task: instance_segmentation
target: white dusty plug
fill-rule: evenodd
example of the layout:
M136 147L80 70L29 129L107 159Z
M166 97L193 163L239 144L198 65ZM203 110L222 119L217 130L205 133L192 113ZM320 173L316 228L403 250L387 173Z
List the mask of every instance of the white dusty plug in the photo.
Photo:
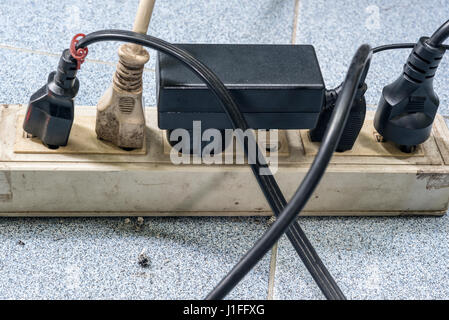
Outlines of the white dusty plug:
M118 49L119 61L113 79L112 84L103 95L97 105L96 132L98 138L104 140L109 141L121 148L128 149L142 148L145 138L145 122L144 107L142 101L142 75L145 65L149 59L149 54L142 46L134 44L123 44ZM139 6L134 24L133 31L146 34L154 6L155 0L141 0Z

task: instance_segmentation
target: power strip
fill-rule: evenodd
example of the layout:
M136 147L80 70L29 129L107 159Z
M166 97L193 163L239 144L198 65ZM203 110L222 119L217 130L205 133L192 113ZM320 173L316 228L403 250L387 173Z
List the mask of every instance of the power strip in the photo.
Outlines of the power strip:
M75 120L68 145L55 150L47 149L39 140L25 136L21 127L27 106L17 105L0 105L0 216L205 216L268 215L272 214L247 164L219 165L194 164L186 165L174 165L169 158L170 147L166 141L165 132L157 127L157 112L155 108L147 108L146 113L147 126L145 148L129 152L97 139L94 131L96 108L92 107L77 107ZM438 116L435 121L431 137L412 154L399 152L391 143L381 142L372 125L373 113L368 112L365 124L353 150L342 153L336 153L323 179L302 214L307 215L443 215L447 211L449 199L449 131L442 117ZM307 171L317 151L318 144L310 141L307 130L286 130L279 133L281 144L278 161L278 170L275 176L287 197L291 196Z

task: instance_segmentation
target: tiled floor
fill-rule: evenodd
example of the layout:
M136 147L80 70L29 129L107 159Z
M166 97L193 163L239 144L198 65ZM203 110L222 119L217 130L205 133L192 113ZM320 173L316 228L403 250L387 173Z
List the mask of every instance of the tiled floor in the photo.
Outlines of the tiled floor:
M202 298L267 228L267 218L146 218L144 225L138 226L134 218L126 224L125 218L103 219L29 219L1 218L0 223L0 298ZM341 82L349 62L358 45L365 42L375 45L400 41L415 41L422 35L428 35L449 17L449 0L443 0L356 0L327 1L323 0L234 0L188 1L165 0L157 2L149 32L168 41L181 42L254 43L310 43L315 45L326 83L330 88ZM300 222L326 264L348 297L356 299L449 298L449 216L438 218L301 218ZM110 28L131 28L137 1L101 0L96 1L18 0L0 2L0 103L26 103L30 94L45 82L47 73L55 68L60 54L75 33ZM279 242L273 286L269 289L270 257L266 256L229 297L266 299L270 290L276 299L322 299L322 296L286 239ZM79 75L82 87L76 101L80 105L94 105L109 84L116 60L117 43L95 45L90 48L89 58ZM382 87L398 75L408 53L406 50L375 55L368 81L368 103L375 104ZM446 57L440 68L434 85L441 98L441 113L449 117L449 90L447 85L449 61ZM154 51L145 73L145 105L154 106ZM137 265L137 257L142 250L146 251L151 263L146 269Z

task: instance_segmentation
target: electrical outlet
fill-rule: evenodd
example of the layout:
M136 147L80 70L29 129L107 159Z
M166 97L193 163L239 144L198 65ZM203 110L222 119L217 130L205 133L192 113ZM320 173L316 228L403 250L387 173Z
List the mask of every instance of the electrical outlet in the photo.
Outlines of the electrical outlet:
M114 154L118 155L123 154L146 154L146 145L144 144L142 148L134 149L127 151L114 145L110 142L98 139L95 130L95 123L96 119L95 115L85 116L79 116L75 118L67 146L61 147L57 149L51 149L46 147L39 138L33 137L29 134L23 131L21 127L24 119L24 115L18 115L16 122L16 134L14 146L14 153L29 154L99 154L103 155Z

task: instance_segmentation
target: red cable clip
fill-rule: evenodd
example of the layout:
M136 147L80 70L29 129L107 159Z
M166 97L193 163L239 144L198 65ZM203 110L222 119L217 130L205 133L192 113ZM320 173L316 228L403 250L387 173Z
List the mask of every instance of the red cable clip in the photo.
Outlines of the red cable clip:
M85 37L85 34L80 33L75 35L72 39L70 47L70 52L73 58L77 60L77 69L79 70L81 66L81 64L85 61L85 57L86 57L88 53L88 47L75 49L80 39Z

